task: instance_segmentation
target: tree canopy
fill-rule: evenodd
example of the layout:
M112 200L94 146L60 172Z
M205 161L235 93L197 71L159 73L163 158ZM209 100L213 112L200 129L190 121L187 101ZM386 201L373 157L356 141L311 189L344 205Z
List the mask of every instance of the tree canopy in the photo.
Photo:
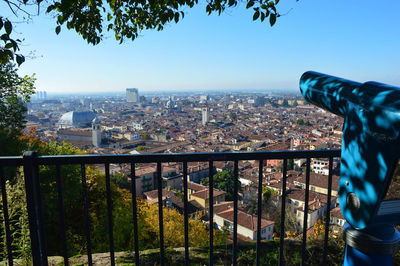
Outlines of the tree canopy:
M16 131L23 129L25 125L25 113L27 110L25 106L34 90L34 76L29 77L29 76L20 77L16 72L15 66L11 63L0 63L0 128L7 128Z
M213 180L214 188L224 191L226 194L225 199L228 200L233 200L234 189L234 185L235 181L234 174L232 170L224 170L222 171L217 173L213 176ZM204 185L208 185L209 183L209 177L203 179L201 183ZM238 179L237 184L238 182L238 189L241 190L241 183Z

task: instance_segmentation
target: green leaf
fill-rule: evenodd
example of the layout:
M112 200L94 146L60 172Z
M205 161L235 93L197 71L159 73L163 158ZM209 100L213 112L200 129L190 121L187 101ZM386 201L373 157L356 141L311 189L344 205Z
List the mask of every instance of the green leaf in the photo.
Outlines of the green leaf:
M206 6L206 11L209 16L211 13L211 6L209 5Z
M3 20L0 16L0 31L2 29L3 25Z
M272 13L270 15L270 25L273 26L275 24L276 20L276 14Z
M13 48L13 44L12 43L8 43L5 45L5 49L8 49Z
M249 1L246 6L246 9L248 9L254 5L254 1Z
M275 4L278 4L279 2L279 0L275 0Z
M16 60L19 67L25 60L25 57L21 55L16 55Z
M55 30L56 34L58 35L60 33L61 29L60 25L59 27L58 25Z
M260 15L260 11L256 11L253 16L253 21L257 20Z
M12 30L12 26L11 22L7 20L4 24L5 30L8 35L11 34Z
M175 22L176 23L178 23L179 19L179 12L176 12L174 16Z
M49 13L56 8L54 5L51 5L47 8L46 13Z

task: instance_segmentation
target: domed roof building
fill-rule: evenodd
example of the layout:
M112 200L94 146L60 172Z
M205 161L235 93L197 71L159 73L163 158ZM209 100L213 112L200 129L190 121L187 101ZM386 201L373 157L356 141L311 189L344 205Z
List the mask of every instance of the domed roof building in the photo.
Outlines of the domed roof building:
M98 120L97 116L94 112L90 111L72 111L66 113L62 115L59 121L59 126L60 128L81 127L91 127L92 123L92 121L96 119L96 123Z

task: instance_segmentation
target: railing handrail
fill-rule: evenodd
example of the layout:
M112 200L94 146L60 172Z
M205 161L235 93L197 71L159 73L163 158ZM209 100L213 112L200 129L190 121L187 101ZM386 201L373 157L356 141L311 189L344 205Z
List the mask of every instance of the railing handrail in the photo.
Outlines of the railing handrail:
M44 165L53 165L58 164L62 165L71 164L88 164L119 163L130 163L133 161L136 163L172 162L187 162L216 161L252 160L275 160L292 159L340 157L341 149L328 149L326 150L295 150L273 151L230 152L217 152L195 153L175 153L165 154L161 153L147 154L102 154L68 155L54 155L38 156L34 159L37 164ZM23 165L23 156L5 156L0 158L0 165L5 166L16 166Z
M3 209L5 216L5 226L9 232L9 224L5 186L4 167L13 166L24 166L26 193L29 216L33 260L35 265L47 265L46 241L43 226L44 222L41 211L40 186L39 174L41 165L56 165L56 175L60 216L60 223L62 235L64 264L69 266L67 247L65 219L62 191L61 165L81 165L81 177L87 245L88 264L92 265L92 254L90 233L91 223L89 213L89 203L87 199L86 170L85 165L96 164L104 164L107 189L107 206L110 255L111 265L115 265L113 234L112 199L110 193L110 164L131 164L131 176L136 176L135 171L136 164L147 163L157 163L156 183L158 192L158 197L160 244L160 265L164 265L164 243L162 186L162 163L174 162L183 164L184 209L185 237L185 265L189 265L188 209L188 162L209 162L209 197L213 199L213 189L214 161L233 161L234 185L233 202L234 202L232 262L236 266L238 251L237 243L238 219L238 200L239 161L254 160L259 162L257 226L257 250L256 265L260 265L261 231L261 191L264 163L269 160L283 160L281 220L285 220L286 187L288 159L306 159L306 186L305 205L308 206L308 196L310 180L311 164L311 158L329 158L328 193L328 203L331 199L333 158L339 158L341 154L341 149L328 149L324 150L295 150L273 151L229 152L221 152L154 154L114 154L110 155L100 154L38 156L32 152L28 152L23 156L10 156L0 157L0 186L2 191ZM134 232L135 242L135 262L140 263L139 256L138 231L136 208L136 185L135 178L131 178ZM303 216L302 265L306 264L306 253L305 247L306 243L307 215ZM213 266L213 234L214 228L210 225L209 264ZM11 237L8 231L6 236L9 264L13 265L13 258L11 250ZM281 237L279 245L279 265L284 265L283 254L285 237ZM327 262L327 246L328 234L325 233L323 261ZM210 218L214 213L212 199L209 203ZM281 235L285 236L285 225L281 222ZM325 224L325 232L329 230L329 219ZM330 203L326 211L326 217L329 217Z

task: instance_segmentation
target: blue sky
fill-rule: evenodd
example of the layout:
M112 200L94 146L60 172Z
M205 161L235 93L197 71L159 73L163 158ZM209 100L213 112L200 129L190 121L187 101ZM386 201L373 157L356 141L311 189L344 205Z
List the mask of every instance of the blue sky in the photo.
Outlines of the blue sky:
M177 24L173 23L167 26L164 31L144 31L136 41L127 41L121 45L111 35L97 46L88 45L80 36L64 27L59 35L55 34L55 19L43 14L35 18L28 24L18 24L16 29L25 40L23 52L35 51L36 58L28 59L20 68L20 74L36 73L37 89L55 93L122 91L128 87L137 87L140 91L151 90L220 90L239 89L250 92L255 89L297 89L299 79L302 73L308 70L313 70L362 82L372 80L400 86L400 1L396 0L379 1L362 0L281 0L278 6L280 13L288 13L278 19L276 24L272 28L266 23L252 21L252 10L246 10L243 5L229 10L220 16L206 14L204 4L186 10L185 19ZM1 9L8 8L2 3Z

